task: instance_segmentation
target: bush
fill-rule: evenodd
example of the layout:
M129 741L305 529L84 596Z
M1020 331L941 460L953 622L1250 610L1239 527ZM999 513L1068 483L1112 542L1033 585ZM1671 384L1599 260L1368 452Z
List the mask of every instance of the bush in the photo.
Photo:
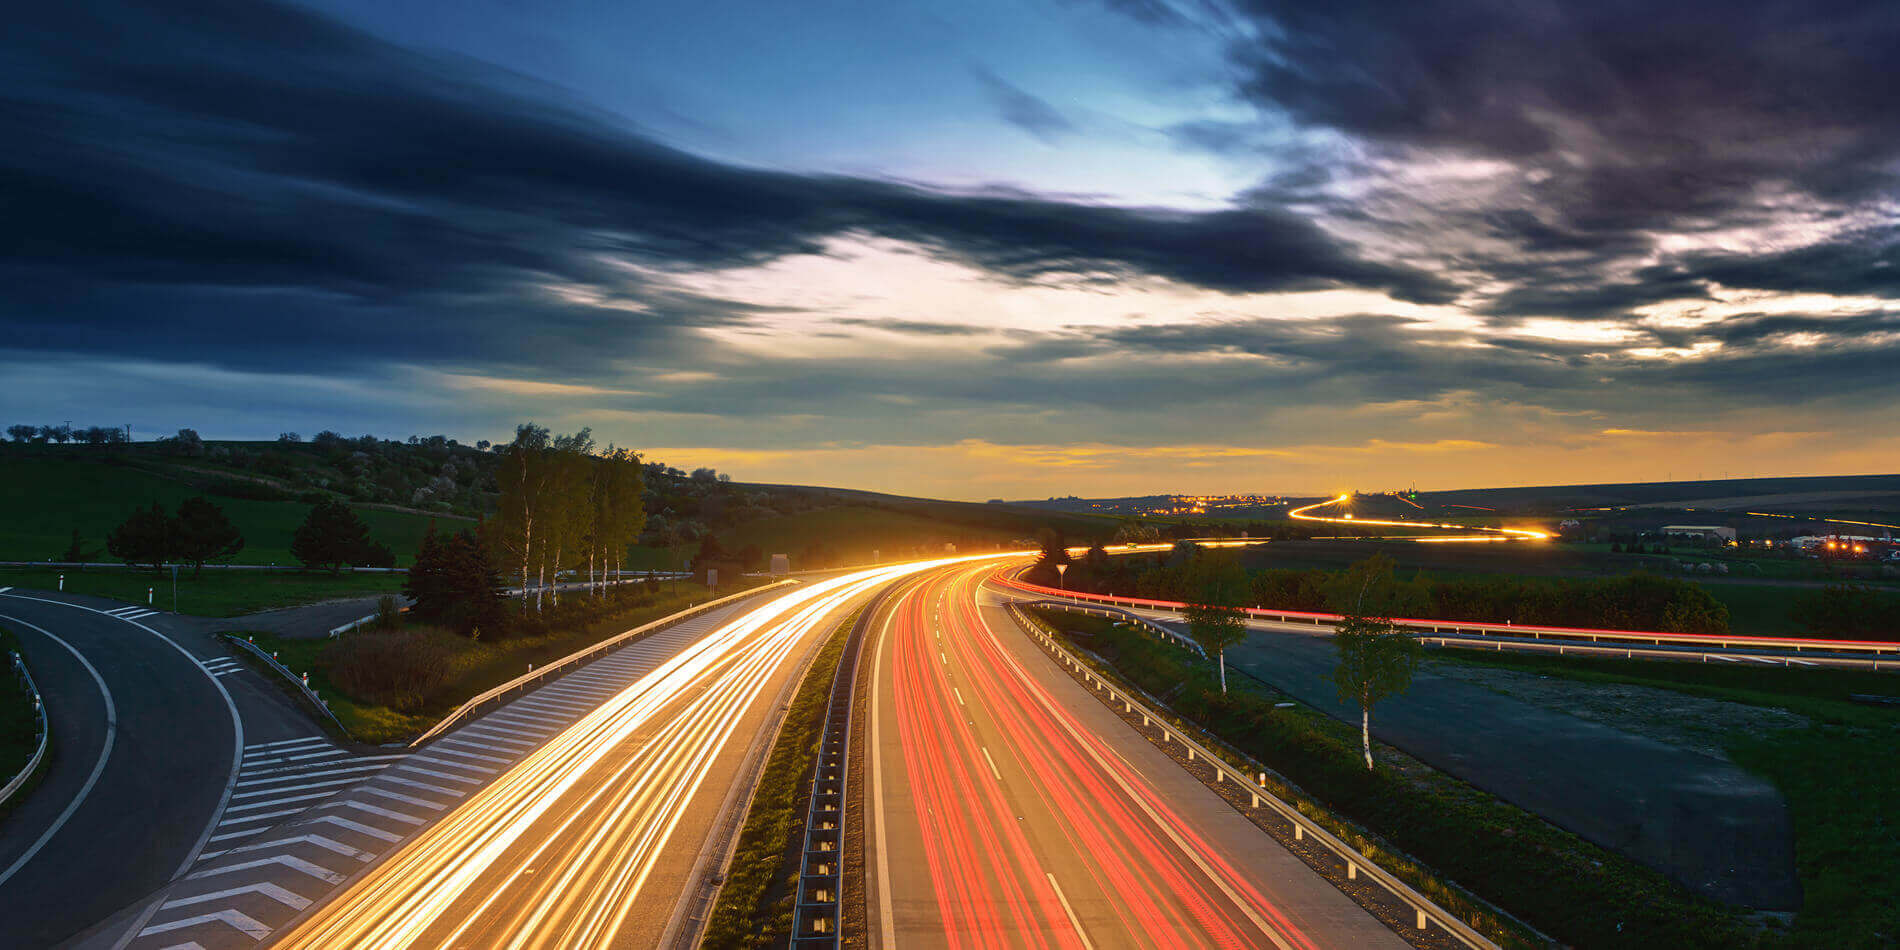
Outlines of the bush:
M400 600L393 595L385 594L378 599L376 607L374 627L383 631L394 631L400 626L402 607Z
M319 660L333 683L350 696L405 712L423 708L431 695L445 684L451 669L452 652L448 645L439 641L437 632L426 630L357 633L343 638L323 651Z

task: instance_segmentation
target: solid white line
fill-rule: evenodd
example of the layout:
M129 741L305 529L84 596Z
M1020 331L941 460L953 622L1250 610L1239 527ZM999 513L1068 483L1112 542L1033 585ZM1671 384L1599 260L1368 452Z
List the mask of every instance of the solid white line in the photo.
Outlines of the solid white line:
M994 779L1000 783L1001 777L996 765L986 747L980 747L983 755Z
M147 927L139 931L137 936L144 937L186 928L212 922L223 922L255 939L261 940L271 934L271 929L258 921L240 912L233 910L224 910L212 914L202 915Z
M0 618L36 631L57 643L73 655L94 679L104 701L106 715L105 736L99 756L90 774L78 793L41 836L10 866L0 873L1 885L37 854L62 827L84 801L96 785L114 745L117 728L116 707L104 680L95 667L71 644L37 625L13 617L0 615Z
M967 705L962 697L959 688L953 687L953 690L960 705Z
M307 908L311 901L276 884L263 882L164 902L160 909L164 910L204 903L240 895L254 893L264 896L297 910Z
M290 855L275 855L265 858L194 872L186 876L186 880L200 879L229 873L274 865L280 866L303 873L333 885L342 883L344 876L307 860Z
M1046 872L1046 876L1060 902L1085 950L1093 950L1093 946L1082 927L1080 921L1062 891L1053 873Z
M874 655L874 667L871 688L873 692L869 704L871 735L870 749L876 846L877 851L880 946L886 950L895 950L896 946L893 901L890 891L890 870L884 802L884 789L882 759L880 686L885 654L889 648L891 623L895 615L893 611L887 614Z

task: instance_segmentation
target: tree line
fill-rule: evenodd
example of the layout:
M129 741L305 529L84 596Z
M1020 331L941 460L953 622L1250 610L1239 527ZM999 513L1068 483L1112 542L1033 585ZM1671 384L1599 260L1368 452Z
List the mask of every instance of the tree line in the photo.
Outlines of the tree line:
M57 425L14 424L7 427L6 431L15 443L42 443L51 442L61 444L75 442L97 445L126 443L130 441L128 428L116 426L106 427L99 426L75 427L68 422Z
M497 473L500 496L496 529L489 536L511 575L520 577L522 607L527 607L531 591L535 608L542 607L544 590L555 605L559 605L559 590L549 586L565 570L584 571L590 587L598 594L611 574L621 572L628 547L637 542L645 522L643 469L638 452L611 446L598 451L588 428L569 435L552 435L547 428L530 423L520 426L513 441L498 450L502 457Z

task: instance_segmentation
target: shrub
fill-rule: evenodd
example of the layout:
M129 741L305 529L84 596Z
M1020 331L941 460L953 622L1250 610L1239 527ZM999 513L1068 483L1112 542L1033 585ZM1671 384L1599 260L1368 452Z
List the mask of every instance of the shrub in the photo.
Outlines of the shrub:
M430 629L387 632L365 632L347 636L325 649L319 660L333 683L350 696L403 711L413 711L422 707L433 693L444 685L450 672L453 652Z

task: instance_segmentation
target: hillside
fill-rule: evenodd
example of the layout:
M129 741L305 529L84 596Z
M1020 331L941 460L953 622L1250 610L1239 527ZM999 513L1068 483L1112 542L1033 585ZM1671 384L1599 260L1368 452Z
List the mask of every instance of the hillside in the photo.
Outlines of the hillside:
M237 524L247 540L238 564L291 564L290 538L313 502L333 498L349 502L404 565L410 560L431 518L462 524L493 514L499 497L494 476L498 458L485 442L469 447L439 436L405 440L347 439L327 432L312 441L235 442L175 440L97 445L0 442L0 495L14 501L0 525L0 560L47 560L62 555L76 529L88 551L103 552L106 535L134 509L156 501L170 508L194 494L210 496ZM691 474L651 461L646 466L646 527L627 565L638 568L675 568L710 535L733 554L750 547L758 557L787 553L799 568L861 563L878 551L886 560L942 552L944 544L987 548L1031 538L1048 526L1077 541L1107 538L1115 525L1108 519L1007 506L920 499L841 489L732 482L706 468Z

